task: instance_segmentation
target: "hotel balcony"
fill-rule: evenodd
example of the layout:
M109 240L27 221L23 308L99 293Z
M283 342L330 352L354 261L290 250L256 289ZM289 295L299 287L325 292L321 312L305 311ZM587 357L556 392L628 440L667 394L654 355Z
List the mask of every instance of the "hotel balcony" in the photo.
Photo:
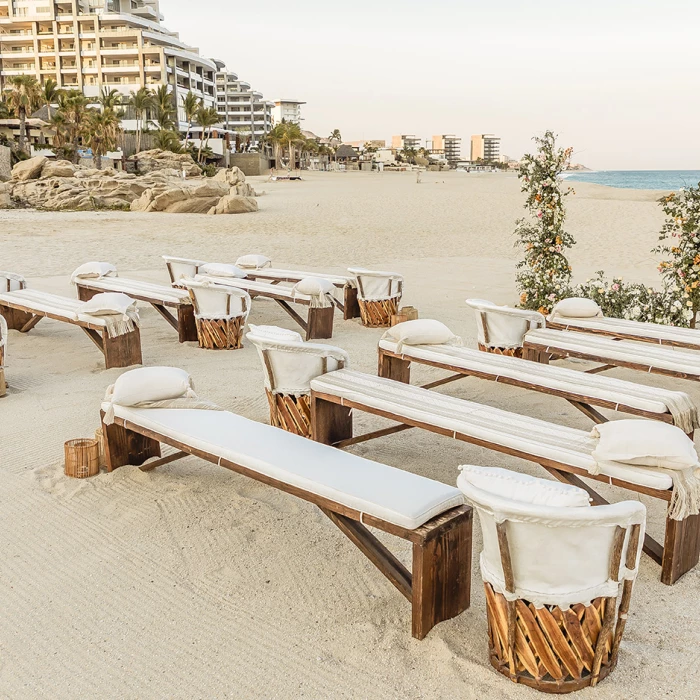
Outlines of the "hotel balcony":
M115 64L102 64L102 73L139 73L139 65L136 63L132 63L130 64L123 64L119 65Z

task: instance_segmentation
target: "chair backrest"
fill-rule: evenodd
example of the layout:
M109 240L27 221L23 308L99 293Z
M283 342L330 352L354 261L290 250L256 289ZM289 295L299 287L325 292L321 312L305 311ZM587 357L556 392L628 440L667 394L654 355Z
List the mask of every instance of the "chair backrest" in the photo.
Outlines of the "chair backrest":
M221 319L243 316L247 319L251 306L251 299L248 293L241 289L192 280L184 277L180 282L188 289L194 308L195 316L200 318Z
M27 288L26 281L24 277L18 274L5 271L0 271L0 293L16 291Z
M251 331L245 337L256 346L263 366L265 387L273 393L300 395L310 393L310 384L313 379L328 372L349 366L349 357L345 351L335 346L306 342L302 340L288 340L272 339Z
M395 273L379 271L374 271L357 268L348 268L348 271L354 275L356 281L358 292L358 296L361 300L368 301L377 301L395 298L402 294L403 281L403 277Z
M466 299L467 305L474 309L476 317L478 342L483 345L490 348L515 348L522 347L525 334L531 329L544 327L546 322L544 316L538 312L504 306L499 306L489 301L477 299Z
M203 261L163 255L162 257L166 264L172 284L181 284L182 277L193 278L199 271L199 267L205 264Z
M616 595L620 581L636 577L644 536L646 510L643 504L633 501L593 507L561 507L534 505L501 497L473 486L467 479L460 476L458 486L475 507L480 517L484 546L481 556L482 578L507 597L525 599L538 606L548 604L564 607L577 603L587 604L596 597Z
M5 353L5 349L7 344L8 332L8 328L7 323L4 317L0 314L0 368L4 366Z

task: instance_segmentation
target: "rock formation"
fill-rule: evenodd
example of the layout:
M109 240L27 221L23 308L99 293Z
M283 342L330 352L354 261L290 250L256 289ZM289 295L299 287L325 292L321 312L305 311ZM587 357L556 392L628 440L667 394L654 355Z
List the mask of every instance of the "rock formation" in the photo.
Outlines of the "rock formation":
M170 154L160 157L161 151L149 151L139 154L139 166L144 154L148 154L146 161L164 166L154 167L145 175L136 175L110 169L98 170L74 165L66 160L52 161L40 156L20 162L12 169L12 181L0 185L0 208L27 207L48 210L75 210L128 209L132 211L149 212L228 214L258 211L255 191L245 180L244 174L237 168L219 171L214 178L192 177L182 178L183 169L191 171L190 165L200 172L189 155ZM178 164L178 167L168 167L164 164Z

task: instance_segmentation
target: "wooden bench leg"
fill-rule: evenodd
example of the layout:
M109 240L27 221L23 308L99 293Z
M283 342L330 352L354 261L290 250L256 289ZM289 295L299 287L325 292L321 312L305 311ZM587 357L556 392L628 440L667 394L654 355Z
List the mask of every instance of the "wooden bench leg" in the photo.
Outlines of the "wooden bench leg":
M663 552L661 582L670 585L674 584L678 579L697 565L700 559L700 515L693 515L681 521L667 519Z
M41 316L37 317L34 314L5 306L0 306L0 314L5 318L9 330L17 330L21 332L26 332L32 328L42 318ZM32 322L36 317L37 319L30 327L27 327ZM23 331L25 327L27 328Z
M321 339L327 339L332 337L334 310L334 305L327 307L309 307L308 314L306 334L306 340Z
M96 290L94 290L82 287L79 285L77 285L77 296L80 301L88 301L93 298L96 294L101 293Z
M380 348L378 354L378 376L409 384L410 382L410 361L388 355Z
M142 364L142 356L140 334L140 329L136 326L133 331L111 338L105 329L102 334L102 344L105 361L105 367L108 369L116 367L126 367L137 364Z
M544 364L549 364L550 357L547 353L541 352L538 350L524 346L522 349L522 358L532 361Z
M103 421L102 427L105 462L108 471L112 471L119 467L127 465L140 465L152 457L160 457L161 453L160 444L157 440L144 436L115 423L106 426Z
M312 393L311 402L311 438L315 441L330 445L352 437L353 433L352 414L350 409L334 403L317 398Z
M192 341L198 341L198 337L193 305L189 304L180 304L178 307L178 331L180 343Z
M358 288L347 285L344 289L344 320L347 320L360 317L360 309L358 301Z
M421 544L414 542L413 549L412 595L412 633L415 638L423 639L433 627L440 622L455 617L468 608L470 604L472 535L472 511L470 510L450 523L450 527Z

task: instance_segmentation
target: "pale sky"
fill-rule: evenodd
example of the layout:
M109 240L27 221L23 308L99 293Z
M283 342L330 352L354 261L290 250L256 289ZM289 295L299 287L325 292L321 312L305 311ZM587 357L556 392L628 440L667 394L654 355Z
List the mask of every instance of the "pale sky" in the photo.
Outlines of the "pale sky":
M160 0L166 26L206 56L224 59L228 67L270 99L281 97L305 100L302 127L325 137L337 127L345 140L390 139L392 134L409 133L425 139L439 133L455 133L463 138L462 155L468 157L469 136L476 133L494 133L502 138L501 152L516 158L531 149L531 137L551 127L575 152L574 160L597 169L700 169L700 0L688 0L354 0L264 0L249 3L218 0Z

